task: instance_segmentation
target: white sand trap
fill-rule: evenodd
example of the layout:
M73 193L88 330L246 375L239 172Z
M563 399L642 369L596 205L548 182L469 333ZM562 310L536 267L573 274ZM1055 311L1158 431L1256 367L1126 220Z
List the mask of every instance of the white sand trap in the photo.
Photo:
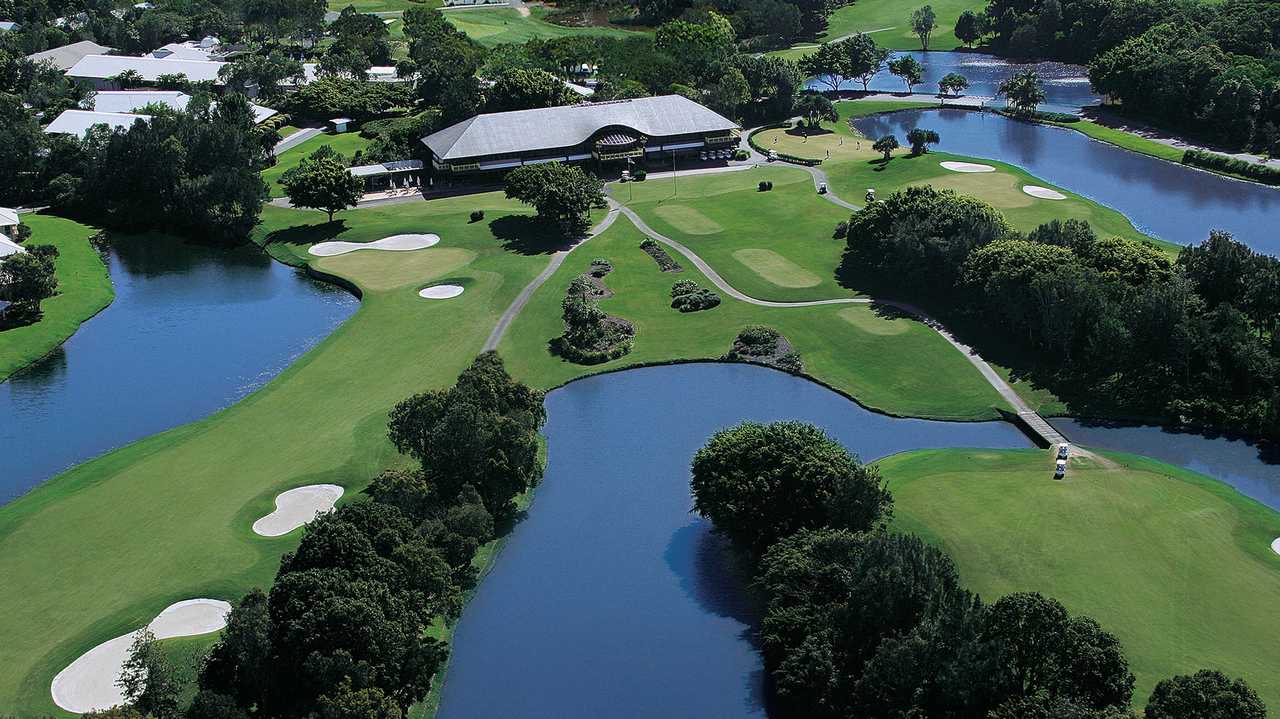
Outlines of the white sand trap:
M343 487L331 484L321 484L300 487L288 490L278 495L275 500L276 510L256 520L252 526L253 531L261 536L274 537L284 535L312 520L318 515L332 511L336 502L344 492Z
M1031 186L1029 185L1022 188L1023 192L1034 197L1051 200L1061 200L1068 199L1066 195L1052 189L1038 186Z
M124 703L121 689L116 685L137 632L114 638L96 646L75 660L54 678L51 685L51 692L54 702L63 709L75 713L106 709ZM147 627L159 639L200 635L217 631L225 627L231 605L225 601L209 599L192 599L174 603L163 610Z
M964 173L977 173L994 172L995 168L989 165L964 162L944 161L939 164L944 168L952 171Z
M334 241L318 243L309 249L310 254L323 257L340 255L359 250L369 250L407 251L428 248L440 242L439 236L434 234L400 234L391 236L371 242L365 243L342 241Z
M424 288L418 292L419 296L426 299L447 299L459 296L464 290L462 286L447 284L442 284Z
M1276 554L1280 554L1280 538L1276 538L1271 544L1271 548Z

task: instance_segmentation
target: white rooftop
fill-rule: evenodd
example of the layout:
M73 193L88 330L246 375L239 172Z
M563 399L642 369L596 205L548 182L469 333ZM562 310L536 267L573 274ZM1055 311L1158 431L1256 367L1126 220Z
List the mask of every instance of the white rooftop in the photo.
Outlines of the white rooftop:
M0 227L18 225L20 222L17 211L9 208L0 207Z
M0 21L0 30L9 31L15 30L21 27L18 23L11 21Z
M195 82L211 80L218 81L218 71L228 63L224 62L145 57L91 55L83 58L67 70L66 75L70 77L90 79L108 79L128 70L136 71L144 80L153 82L163 75L180 74L185 75L188 80Z
M191 99L190 95L177 91L141 90L125 90L123 91L98 91L88 99L94 111L106 113L130 113L140 109L149 104L162 104L179 111L185 111ZM279 113L273 109L251 103L255 123L259 123Z
M21 246L14 242L6 235L0 233L0 258L27 251Z
M86 56L93 55L104 55L113 49L90 41L81 41L75 43L28 55L28 59L36 63L47 61L64 71L70 68Z
M137 120L149 121L151 117L147 115L128 113L116 113L74 110L67 110L62 113L43 130L48 134L67 134L82 136L94 125L103 124L113 129L118 128L128 128Z
M349 173L354 176L359 177L390 174L419 170L425 166L421 160L398 160L378 164L357 166L349 168Z
M149 57L160 59L168 59L210 61L212 57L212 50L185 43L169 43L148 53Z

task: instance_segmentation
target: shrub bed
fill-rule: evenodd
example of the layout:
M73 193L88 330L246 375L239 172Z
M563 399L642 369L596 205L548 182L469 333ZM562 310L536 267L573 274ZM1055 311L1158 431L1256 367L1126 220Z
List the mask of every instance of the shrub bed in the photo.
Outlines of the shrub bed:
M721 303L721 297L710 289L700 287L697 283L687 280L682 280L674 284L671 291L671 307L685 313L692 312L714 308Z
M661 271L675 273L684 271L682 266L672 258L658 242L650 238L646 238L639 247L652 257L658 265Z
M1200 150L1189 149L1183 154L1182 163L1188 165L1236 175L1271 185L1280 184L1280 169L1219 154Z
M731 349L722 359L755 363L769 366L793 373L800 373L803 367L800 355L794 351L792 345L783 335L773 328L756 325L742 330L735 339Z

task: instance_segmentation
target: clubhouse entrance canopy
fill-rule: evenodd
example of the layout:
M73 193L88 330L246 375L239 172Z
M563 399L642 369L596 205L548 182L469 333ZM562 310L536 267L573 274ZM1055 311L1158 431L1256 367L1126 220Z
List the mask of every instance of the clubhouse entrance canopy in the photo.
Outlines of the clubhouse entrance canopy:
M680 95L653 97L479 115L429 135L423 141L431 151L433 167L438 171L460 173L503 171L526 164L550 162L615 161L686 154L737 145L739 125L705 107Z
M418 187L421 180L421 174L424 164L421 160L402 160L376 164L351 167L348 171L352 176L362 178L365 184L365 193L377 192L393 189Z

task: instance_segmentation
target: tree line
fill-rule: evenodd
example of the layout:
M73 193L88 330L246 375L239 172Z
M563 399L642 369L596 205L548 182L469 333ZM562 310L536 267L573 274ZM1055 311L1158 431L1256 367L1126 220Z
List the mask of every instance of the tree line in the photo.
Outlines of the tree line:
M1051 221L1024 235L1012 229L1001 213L978 199L928 187L912 187L874 203L850 218L843 274L853 283L874 282L874 276L893 277L895 294L906 293L940 309L950 322L973 328L975 337L1015 369L1064 397L1077 413L1134 417L1229 430L1272 439L1280 438L1280 260L1254 252L1225 233L1214 231L1201 245L1185 247L1174 261L1150 243L1096 235L1085 221Z
M246 719L251 716L332 719L399 719L428 694L447 656L447 646L428 631L434 625L457 618L465 596L477 583L476 553L482 545L509 529L517 514L516 498L541 480L537 433L545 419L542 394L512 380L494 352L479 355L450 388L417 394L396 405L389 415L388 436L397 449L418 461L418 468L383 471L359 497L308 524L298 549L284 556L270 591L254 589L240 599L229 616L227 626L199 669L197 695L183 708L171 669L144 637L135 646L122 683L129 705L123 714L116 709L98 713L110 717L148 716L157 719Z
M1268 0L1227 0L1219 4L1184 0L1120 0L1112 3L1093 0L991 0L980 22L956 28L979 36L989 33L995 51L1019 57L1041 57L1088 64L1094 90L1121 104L1121 110L1232 148L1280 153L1280 6Z
M887 530L894 500L875 467L864 464L816 426L801 422L746 423L715 433L693 458L691 480L695 511L712 522L740 554L766 607L758 630L774 696L770 716L815 719L857 717L912 717L918 719L1129 719L1134 679L1119 641L1090 617L1072 614L1057 600L1032 592L1012 593L989 604L962 586L955 565L945 552L912 535ZM1265 705L1244 682L1214 670L1162 680L1148 699L1146 719L1265 719Z

